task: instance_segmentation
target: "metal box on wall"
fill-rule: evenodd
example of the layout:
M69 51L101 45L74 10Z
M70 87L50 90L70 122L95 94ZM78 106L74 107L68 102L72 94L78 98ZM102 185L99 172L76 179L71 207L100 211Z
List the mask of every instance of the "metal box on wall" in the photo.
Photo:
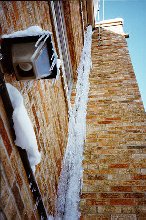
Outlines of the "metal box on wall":
M17 80L27 80L45 78L49 79L50 78L55 78L57 74L57 55L55 54L51 38L51 36L43 35L39 43L40 35L37 36L18 37L12 38L4 38L3 37L1 46L3 58L3 63L4 71L10 73L15 73ZM37 40L39 42L37 46L36 45Z

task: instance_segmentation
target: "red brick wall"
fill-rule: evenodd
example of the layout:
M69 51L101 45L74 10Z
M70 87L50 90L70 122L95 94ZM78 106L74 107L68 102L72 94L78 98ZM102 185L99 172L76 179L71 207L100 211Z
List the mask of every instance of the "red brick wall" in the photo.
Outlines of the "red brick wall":
M126 39L122 36L106 30L101 30L101 46L98 46L97 38L98 38L96 30L93 35L92 56L93 68L90 77L90 86L89 99L87 113L87 137L84 152L84 171L82 196L81 205L82 219L102 219L106 220L115 219L135 219L142 220L146 219L146 197L145 193L146 189L146 116L143 105L128 51Z
M35 175L37 181L40 189L47 212L51 214L54 212L54 205L56 194L57 185L61 167L61 162L66 144L67 138L68 120L67 105L65 100L61 77L53 84L53 80L34 80L32 87L29 88L29 83L16 81L15 76L7 74L5 77L6 81L17 87L23 96L25 105L34 127L39 149L42 154L42 158L41 162L37 167ZM47 30L52 31L52 28L49 13L49 6L47 1L6 1L0 2L1 12L1 18L2 34L8 34L16 31L21 30L33 25L38 25ZM5 181L9 182L9 177L12 182L11 185L7 184L8 185L3 184L3 192L2 196L6 194L9 190L13 191L12 197L15 197L15 192L20 191L20 196L23 202L22 209L22 216L25 212L33 214L33 208L31 194L29 190L28 185L18 152L12 141L9 143L8 135L12 140L10 132L8 129L8 123L5 117L3 117L1 122L5 129L3 130L2 143L2 163L4 175L6 176ZM18 201L12 202L14 199L8 198L4 198L5 205L3 208L4 211L10 218L14 208L18 218L13 219L20 219L20 214L18 204L19 198L14 198ZM11 202L11 206L9 208L9 202ZM4 111L3 107L0 111ZM11 175L14 171L15 175ZM30 214L29 218L31 218Z

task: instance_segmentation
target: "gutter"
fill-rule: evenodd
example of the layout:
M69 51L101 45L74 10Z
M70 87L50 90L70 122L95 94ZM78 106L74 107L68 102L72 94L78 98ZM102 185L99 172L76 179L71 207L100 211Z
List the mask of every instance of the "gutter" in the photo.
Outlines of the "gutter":
M47 215L43 202L39 188L35 179L35 177L31 168L28 158L26 150L22 149L21 148L17 146L18 151L24 167L28 180L31 191L33 195L34 200L36 205L36 208L40 217L41 220L47 220ZM15 140L15 132L13 126L13 118L12 120L13 109L11 101L7 90L4 78L4 75L1 69L2 65L2 61L1 63L2 58L0 57L0 95L2 99L5 110L8 120L12 133L13 140Z

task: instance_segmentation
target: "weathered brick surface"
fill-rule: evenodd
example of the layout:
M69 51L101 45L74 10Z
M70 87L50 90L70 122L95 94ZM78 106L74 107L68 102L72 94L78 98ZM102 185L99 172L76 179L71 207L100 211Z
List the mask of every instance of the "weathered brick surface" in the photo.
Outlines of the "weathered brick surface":
M83 186L80 206L82 215L81 219L127 219L142 219L146 219L145 197L146 183L145 177L146 159L146 117L141 99L140 94L129 55L126 41L124 37L107 30L101 28L101 45L98 47L98 30L93 33L92 56L93 67L90 76L90 88L87 112L87 134L84 152L84 158L83 165L84 169L83 182Z
M77 77L77 73L76 71L79 64L81 53L81 52L83 45L83 27L81 14L80 1L78 0L73 0L75 1L70 0L70 1L63 0L63 4L65 21L67 29L67 34L69 46L71 58L71 60L73 68L73 73L75 80Z
M34 127L39 149L41 151L42 157L41 163L37 166L35 174L40 190L43 196L43 199L47 212L51 214L54 213L56 192L61 168L61 164L67 140L68 124L68 116L66 100L65 100L63 87L61 77L53 84L53 80L34 80L31 87L29 82L18 82L14 75L5 75L6 82L9 82L19 90L23 96L25 105ZM8 204L10 199L7 195L7 191L11 190L13 197L13 204L15 200L16 209L14 213L23 219L28 217L34 219L39 219L36 211L34 212L34 207L32 193L30 192L28 183L23 166L16 148L13 143L11 132L9 128L9 124L6 117L2 104L0 111L2 120L0 121L1 125L2 141L2 153L1 153L4 172L8 183L7 187L3 187L5 200L4 203ZM1 18L2 34L9 34L15 31L21 30L33 25L38 25L47 30L52 31L49 9L49 5L47 1L3 1L0 3L1 11ZM12 210L8 211L8 208L4 208L4 212L8 212L10 219L11 217ZM17 203L20 203L19 208ZM21 216L20 214L20 210L21 208ZM18 219L15 216L14 219ZM20 195L19 197L18 191Z
M87 136L84 154L84 174L81 204L80 206L82 214L81 219L101 219L99 220L119 219L123 218L129 220L133 219L144 220L146 215L145 200L146 183L145 179L146 173L146 153L145 149L146 145L145 139L146 127L145 115L138 88L124 37L105 30L101 30L101 46L98 46L97 39L97 30L93 36L92 54L93 68L90 77L90 88L87 119ZM34 80L31 88L27 82L17 82L14 75L6 75L6 81L11 83L20 90L24 98L24 102L33 124L37 139L39 149L42 153L42 161L37 167L35 175L42 195L47 212L51 214L54 212L54 204L59 175L61 168L61 162L66 144L67 138L67 126L68 122L67 113L67 109L61 78L54 85L52 80ZM0 105L1 121L1 131L2 135L1 139L2 177L2 188L1 199L2 208L8 219L39 219L36 211L34 211L34 205L32 196L23 166L16 148L13 143L8 122L2 105ZM48 1L15 1L13 2L7 1L1 3L1 18L2 34L9 33L26 28L32 25L38 25L45 29L52 31L51 23L49 13ZM69 39L71 56L74 73L78 65L83 42L82 33L82 27L79 1L68 1L69 8L64 5L67 34ZM20 207L17 206L20 200L22 213L20 213ZM76 94L73 90L72 98Z

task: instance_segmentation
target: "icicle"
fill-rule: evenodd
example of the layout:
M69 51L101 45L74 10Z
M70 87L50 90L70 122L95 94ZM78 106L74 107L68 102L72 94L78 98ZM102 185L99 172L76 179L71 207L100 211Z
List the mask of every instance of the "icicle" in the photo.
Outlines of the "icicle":
M35 44L35 47L38 47L39 44L46 35L44 34L40 36L40 37Z

